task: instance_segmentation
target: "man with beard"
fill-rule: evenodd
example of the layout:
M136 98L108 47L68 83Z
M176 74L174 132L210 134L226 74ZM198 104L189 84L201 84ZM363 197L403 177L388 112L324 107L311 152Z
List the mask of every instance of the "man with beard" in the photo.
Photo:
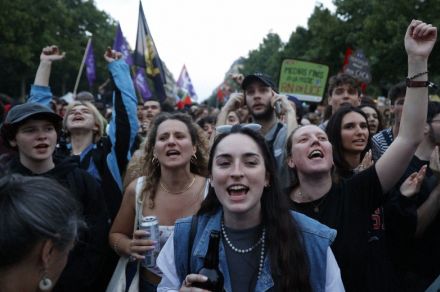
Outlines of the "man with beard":
M248 108L254 123L261 125L261 132L264 136L267 143L273 154L276 161L278 173L281 175L285 160L284 148L288 135L298 126L295 111L289 102L286 96L278 94L277 88L269 76L263 73L255 73L246 76L242 81L241 86L243 93L232 93L228 100L217 117L217 127L226 124L226 117L229 112L236 110L245 104ZM281 123L278 118L283 113L286 117L286 124Z
M429 102L423 140L419 145L414 156L401 181L404 181L407 177L421 169L426 172L418 193L412 196L404 195L395 190L391 195L389 201L385 206L385 213L386 231L390 253L397 270L402 287L410 291L424 291L440 274L440 232L440 188L438 174L431 169L430 160L433 151L437 151L435 146L440 146L440 102ZM438 157L435 161L431 161L438 164ZM425 165L429 166L422 169Z

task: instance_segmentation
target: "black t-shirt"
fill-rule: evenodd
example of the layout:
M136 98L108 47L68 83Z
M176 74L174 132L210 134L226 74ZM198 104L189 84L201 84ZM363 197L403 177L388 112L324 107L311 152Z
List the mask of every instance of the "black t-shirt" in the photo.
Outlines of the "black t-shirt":
M337 235L336 239L332 245L332 249L340 268L344 285L347 291L364 291L366 288L366 262L369 233L369 228L371 224L371 215L377 207L381 206L384 197L381 186L375 167L373 166L362 172L355 175L348 179L343 179L338 183L333 183L329 192L320 199L315 201L304 203L298 203L291 201L291 208L308 216L315 219L328 226L337 230Z
M390 199L385 206L387 227L387 231L389 250L398 269L402 275L408 274L411 277L406 276L410 281L419 285L415 290L425 290L428 286L440 273L440 214L436 215L423 234L416 238L414 236L417 226L417 210L428 198L433 189L436 187L439 181L430 168L428 167L419 193L410 198L405 197L396 190L392 193ZM401 183L414 172L418 171L423 165L428 165L429 161L421 160L414 156L404 175L401 179Z

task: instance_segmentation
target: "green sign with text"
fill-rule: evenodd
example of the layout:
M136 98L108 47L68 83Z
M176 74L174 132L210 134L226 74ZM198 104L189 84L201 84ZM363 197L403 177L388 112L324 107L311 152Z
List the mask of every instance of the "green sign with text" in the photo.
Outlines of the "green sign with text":
M302 101L319 102L322 100L328 76L329 66L310 62L291 59L285 59L282 64L279 82L279 92L283 94L290 94L295 96Z

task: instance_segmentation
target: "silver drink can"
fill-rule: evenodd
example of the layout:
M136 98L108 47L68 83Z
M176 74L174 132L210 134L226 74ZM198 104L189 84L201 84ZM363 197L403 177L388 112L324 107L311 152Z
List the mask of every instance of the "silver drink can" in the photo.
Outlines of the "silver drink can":
M140 225L140 229L145 231L149 233L150 234L147 238L151 240L153 240L157 242L154 249L150 250L145 253L145 258L142 262L141 265L144 267L148 267L150 268L155 266L157 257L160 251L159 237L159 235L160 237L158 220L156 216L148 216L143 218L141 223Z

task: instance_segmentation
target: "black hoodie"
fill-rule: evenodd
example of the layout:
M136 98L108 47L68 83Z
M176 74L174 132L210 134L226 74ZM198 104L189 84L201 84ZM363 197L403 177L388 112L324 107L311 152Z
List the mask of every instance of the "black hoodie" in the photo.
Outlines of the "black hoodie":
M70 191L80 204L82 214L87 225L87 229L82 231L79 235L75 248L70 252L67 264L58 281L53 291L103 291L107 283L103 283L100 274L104 268L106 254L109 248L107 242L111 221L105 203L103 194L99 185L92 176L85 171L79 168L79 160L75 157L64 159L54 159L55 167L47 172L42 174L36 174L21 164L18 158L11 161L8 168L9 172L14 173L18 173L27 176L43 176L53 178Z

